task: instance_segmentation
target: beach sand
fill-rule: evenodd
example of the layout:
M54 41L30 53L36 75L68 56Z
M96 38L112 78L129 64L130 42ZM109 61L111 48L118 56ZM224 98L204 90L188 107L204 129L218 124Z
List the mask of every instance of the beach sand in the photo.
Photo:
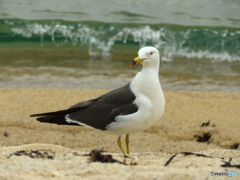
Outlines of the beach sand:
M130 135L130 158L126 159L127 165L131 162L136 162L137 166L127 166L116 163L88 163L89 157L80 155L89 153L92 149L104 149L107 154L111 154L120 161L124 161L121 152L116 143L117 137L113 135L107 135L95 130L84 127L61 126L50 124L40 123L33 118L28 117L31 114L58 110L64 109L80 101L86 100L100 95L110 90L78 90L56 89L0 89L0 175L0 179L50 179L78 179L79 176L82 179L106 179L106 177L117 179L142 179L146 178L151 179L157 178L162 179L200 179L210 177L210 171L218 172L233 171L238 172L238 178L240 178L239 168L233 166L228 168L219 166L225 163L221 161L228 161L231 156L233 158L231 164L240 164L240 113L239 109L240 105L240 93L226 92L195 92L191 91L185 92L164 92L166 103L166 108L163 116L155 125L143 132L136 133ZM26 155L17 156L13 153L19 150L29 151L38 149L55 153L54 159L31 158ZM175 153L184 151L193 152L198 152L215 158L209 158L179 155L166 167L163 166L169 158ZM76 156L73 152L81 154Z

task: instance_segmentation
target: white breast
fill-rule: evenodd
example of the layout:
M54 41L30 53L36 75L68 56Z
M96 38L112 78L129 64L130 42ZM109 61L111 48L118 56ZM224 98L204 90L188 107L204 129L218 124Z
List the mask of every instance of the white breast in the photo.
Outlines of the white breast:
M157 121L159 120L163 113L165 108L165 101L158 77L156 77L156 73L152 72L154 71L147 72L140 71L133 80L130 85L131 90L135 94L136 98L134 102L138 107L138 111L136 113L128 115L120 115L116 117L116 122L111 123L107 128L109 132L115 134L119 135L137 132L139 132L149 128L151 126Z

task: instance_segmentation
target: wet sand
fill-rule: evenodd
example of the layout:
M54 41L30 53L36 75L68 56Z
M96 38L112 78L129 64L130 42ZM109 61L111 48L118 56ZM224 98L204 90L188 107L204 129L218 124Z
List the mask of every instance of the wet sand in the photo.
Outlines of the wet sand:
M28 117L31 114L57 110L65 108L80 101L98 96L110 90L78 90L56 89L0 89L0 146L1 163L0 169L3 179L15 179L14 172L18 175L19 179L30 179L34 176L38 179L50 178L57 179L80 177L91 179L104 178L107 172L114 178L122 177L122 179L130 178L157 177L168 178L193 179L197 177L209 177L211 171L226 171L226 168L221 168L222 160L229 160L229 156L233 158L232 163L239 164L240 136L240 128L239 124L240 116L240 93L226 92L196 92L192 91L184 92L164 92L166 100L166 109L163 116L156 124L146 131L130 135L130 147L131 157L127 162L134 161L139 165L129 167L115 163L111 164L92 163L88 164L88 157L75 156L71 154L75 151L82 155L88 153L93 149L99 149L103 148L108 153L112 154L121 161L124 160L116 143L117 137L112 135L105 135L98 131L83 127L58 126L49 124L39 123L33 118ZM59 157L53 160L37 159L32 159L27 156L13 156L9 158L10 154L19 150L33 150L39 148L46 151L50 150L55 152ZM180 155L169 166L169 170L162 166L173 153L184 151L195 152L205 151L201 152L216 157L214 158L193 157ZM39 168L34 170L32 166L34 164L38 164ZM239 171L239 169L233 168L232 171ZM225 155L225 159L220 159ZM62 165L62 163L67 163L67 165ZM137 174L138 170L142 173ZM103 172L100 170L106 168ZM20 173L22 169L24 173Z
M0 67L0 88L20 88L22 87L32 89L32 88L89 89L110 89L122 86L132 78L142 68L139 66L129 67L131 61L137 54L139 46L123 45L117 45L111 52L111 56L107 57L95 56L89 56L89 52L86 48L79 50L78 45L74 48L70 45L62 46L57 48L53 45L45 43L44 48L39 48L39 44L32 43L20 44L16 43L4 45L0 43L0 52L1 56ZM172 61L161 61L160 78L163 89L169 91L225 91L240 92L240 70L239 61L233 62L213 62L208 59L200 59L200 60L182 57L183 58L172 58Z

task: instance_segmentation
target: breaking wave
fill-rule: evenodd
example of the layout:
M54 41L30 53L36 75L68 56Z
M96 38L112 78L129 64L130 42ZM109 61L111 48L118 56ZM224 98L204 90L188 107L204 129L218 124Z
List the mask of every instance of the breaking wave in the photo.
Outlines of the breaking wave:
M5 20L4 24L11 30L4 34L14 41L14 38L24 38L29 41L33 41L38 38L42 47L45 42L54 42L58 46L63 46L70 43L74 46L87 46L90 56L100 55L104 57L111 57L111 51L115 44L132 44L139 45L139 47L150 45L157 48L162 52L162 61L171 61L175 58L179 57L193 59L208 59L214 62L227 61L229 62L240 61L240 30L232 28L216 27L185 27L173 25L135 25L123 24L79 23L59 22L53 21L44 23L40 22Z

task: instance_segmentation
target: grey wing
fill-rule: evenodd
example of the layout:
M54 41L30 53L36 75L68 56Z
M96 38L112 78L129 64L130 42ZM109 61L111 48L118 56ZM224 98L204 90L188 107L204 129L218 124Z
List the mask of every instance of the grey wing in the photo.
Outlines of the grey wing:
M102 97L103 96L100 96L89 100L83 101L69 107L66 109L80 108L86 107L92 104Z
M106 126L111 123L115 121L115 117L119 115L124 115L131 114L137 112L138 108L133 102L134 102L135 98L136 98L134 94L130 89L130 83L129 83L121 88L112 91L97 98L87 101L82 102L72 106L68 109L79 107L83 107L81 109L75 112L68 114L68 118L73 121L75 122L79 122L97 129L106 130ZM86 104L91 104L87 106L86 105Z

